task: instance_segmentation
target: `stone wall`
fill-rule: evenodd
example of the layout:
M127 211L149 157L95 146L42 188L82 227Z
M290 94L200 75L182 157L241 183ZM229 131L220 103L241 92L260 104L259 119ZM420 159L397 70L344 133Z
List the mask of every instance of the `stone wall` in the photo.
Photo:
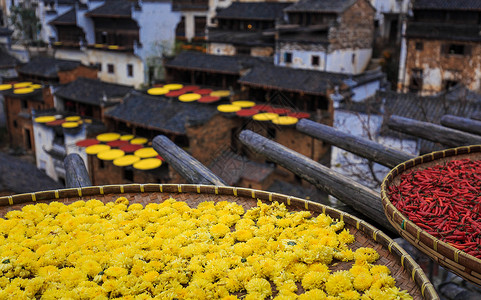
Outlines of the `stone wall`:
M58 71L58 75L60 84L63 84L71 82L75 80L80 77L95 79L97 78L97 72L98 72L96 68L80 65L80 66L73 70L69 71Z
M339 49L351 48L356 49L360 48L361 49L372 48L372 46L374 35L374 20L375 10L367 0L358 0L342 14L339 26L332 26L329 31L329 39L330 43L329 48L329 52Z
M274 53L274 49L271 47L253 47L251 50L251 56L264 57L269 57L273 55Z
M460 82L472 90L480 90L481 74L481 43L457 42L442 40L409 39L407 42L407 50L405 72L399 80L402 84L400 91L405 92L409 91L409 88L413 74L413 69L417 69L422 70L422 88L421 95L431 95L439 92L445 90L447 81ZM443 47L447 48L450 44L463 45L467 50L467 54L448 54L442 51Z
M10 148L22 148L34 152L33 128L31 119L29 118L20 117L19 113L23 112L29 114L32 106L36 109L41 103L37 101L32 101L26 100L29 108L26 109L22 108L22 102L19 98L5 97L5 106L7 122L7 129L9 137ZM27 139L30 139L31 143L31 149L28 149ZM30 131L30 137L25 136Z
M228 55L232 56L236 54L236 50L234 46L229 44L217 43L209 43L207 48L207 52L208 54L219 55Z
M53 97L49 86L42 89L43 101L33 100L28 97L29 96L15 97L5 96L5 106L6 122L10 145L11 148L15 148L20 147L29 151L35 152L35 146L32 122L31 117L32 110L42 110L52 108L54 108ZM31 147L29 149L29 143Z

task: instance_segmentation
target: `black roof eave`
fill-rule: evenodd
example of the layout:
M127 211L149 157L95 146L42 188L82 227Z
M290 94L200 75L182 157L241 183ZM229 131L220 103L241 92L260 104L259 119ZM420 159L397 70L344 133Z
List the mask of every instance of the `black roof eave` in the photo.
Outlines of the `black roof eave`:
M409 39L410 38L414 39L415 38L419 39L432 40L447 40L454 41L473 42L479 42L481 41L481 37L477 38L467 37L455 36L457 37L444 37L446 36L431 37L423 35L411 34L405 34L404 36Z
M168 68L178 69L185 70L190 70L206 72L211 73L219 73L229 75L240 75L239 72L232 72L214 69L197 68L193 67L185 66L178 66L170 65L166 64L165 67Z
M186 133L169 130L152 126L137 122L123 119L118 117L113 116L107 113L106 112L106 117L110 118L117 121L125 122L135 125L135 126L153 130L160 131L164 132L168 134L182 135L186 135Z
M313 95L320 96L326 96L327 92L317 92L302 90L293 89L277 86L270 85L266 84L261 84L248 81L239 80L238 82L241 84L248 85L256 87L274 89L290 92L300 93Z

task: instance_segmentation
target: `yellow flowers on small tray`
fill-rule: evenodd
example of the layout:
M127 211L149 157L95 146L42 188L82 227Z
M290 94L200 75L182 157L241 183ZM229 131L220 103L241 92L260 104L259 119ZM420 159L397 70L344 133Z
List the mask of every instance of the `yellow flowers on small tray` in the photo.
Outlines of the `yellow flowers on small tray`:
M309 211L289 212L284 205L275 202L270 205L259 202L257 206L246 211L234 202L201 202L196 209L172 198L160 203L150 203L144 207L140 204L131 204L123 196L114 202L105 204L98 200L78 201L68 205L56 202L27 205L20 210L9 211L0 222L0 299L36 299L107 299L111 298L144 299L264 299L412 299L407 292L398 290L387 266L375 264L380 255L372 248L360 248L355 251L349 247L355 239L344 226L344 222L323 214L313 217ZM341 261L353 261L349 269L333 271L332 267Z

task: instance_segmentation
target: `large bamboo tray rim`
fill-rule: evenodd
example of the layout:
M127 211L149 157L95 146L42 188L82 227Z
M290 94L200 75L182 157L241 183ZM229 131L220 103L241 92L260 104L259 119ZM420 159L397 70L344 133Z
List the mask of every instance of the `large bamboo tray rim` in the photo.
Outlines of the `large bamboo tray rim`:
M455 159L462 155L466 158L470 155L481 153L481 145L472 145L432 152L412 159L398 165L389 172L384 179L381 185L381 196L385 213L388 220L399 233L414 246L429 256L438 263L467 280L474 283L481 285L481 260L442 241L431 235L404 216L391 202L387 194L387 189L393 182L396 178L406 171L416 167L422 169L426 163L433 163L437 161L444 162Z
M181 193L221 195L247 198L272 202L277 201L286 205L309 210L315 208L317 213L324 213L340 220L362 232L369 238L385 248L393 255L407 273L411 275L409 279L416 285L420 292L417 298L430 299L439 299L434 287L421 268L407 252L393 240L380 230L368 223L356 217L337 209L308 200L282 194L247 188L223 186L184 184L127 184L123 185L111 185L51 190L0 197L0 217L9 210L17 209L19 204L34 204L40 201L45 202L65 199L86 200L98 196L115 194L116 198L129 193L170 193L177 194Z

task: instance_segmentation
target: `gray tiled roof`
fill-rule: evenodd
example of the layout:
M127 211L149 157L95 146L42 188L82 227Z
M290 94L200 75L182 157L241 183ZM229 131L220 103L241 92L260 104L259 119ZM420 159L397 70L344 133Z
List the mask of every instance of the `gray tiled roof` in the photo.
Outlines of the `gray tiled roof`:
M261 63L265 60L258 58L247 56L227 56L206 54L198 52L182 52L164 66L169 68L185 69L219 73L240 75L241 71L245 70L252 67L257 64Z
M216 16L217 18L230 19L258 20L275 20L283 17L283 9L289 6L292 3L272 2L234 2L228 7L219 11Z
M250 71L240 78L239 82L243 84L287 91L299 92L303 92L311 94L318 94L325 95L329 87L330 83L341 85L342 84L340 76L332 76L328 73L283 67L271 65L260 65L255 67Z
M274 47L275 39L274 35L265 35L263 32L257 31L252 32L248 31L233 31L220 29L210 28L208 35L208 42L226 43L235 45L256 46L267 46Z
M71 24L76 25L77 21L76 16L76 10L77 9L73 8L72 9L54 19L50 22L48 23L51 24L56 25Z
M413 5L413 9L419 9L440 10L481 10L481 1L477 0L415 0Z
M448 114L469 118L477 113L481 112L481 95L468 90L461 86L457 86L447 93L434 96L421 97L413 94L402 94L390 92L378 92L378 97L385 98L385 112L390 115L393 114L409 118L432 123L439 124L442 116Z
M363 74L350 76L350 75L325 72L312 70L296 69L285 67L276 66L269 64L257 65L238 80L243 84L270 88L288 91L305 93L310 94L325 95L328 89L336 86L344 86L347 80L351 80L354 86L381 78L384 75L378 70L364 72Z
M300 1L292 5L285 9L286 12L316 12L337 13L341 13L354 4L357 0L300 0Z
M107 104L109 104L111 98L124 98L129 92L133 90L133 87L123 85L104 82L99 80L80 77L64 86L59 88L55 93L56 96L73 101L83 103L95 105L100 105L105 97L107 98Z
M16 58L9 54L7 51L0 48L0 69L5 68L14 68L19 62Z
M125 0L111 0L107 1L102 5L86 13L86 16L93 17L111 17L130 18L131 16L133 2Z
M37 76L49 78L58 78L58 71L65 71L72 70L76 68L82 64L78 61L66 60L57 59L50 57L42 57L38 56L33 58L19 69L19 73L33 76Z
M63 186L49 177L43 172L36 168L36 166L20 159L0 152L0 190L9 191L16 193L24 193L64 188Z
M165 97L156 97L150 96L134 91L125 98L122 103L116 106L111 110L107 112L105 116L118 120L134 124L145 128L167 132L178 134L186 134L186 124L198 125L203 124L212 118L217 112L216 106L199 103L185 103L181 102L176 99L169 99Z

